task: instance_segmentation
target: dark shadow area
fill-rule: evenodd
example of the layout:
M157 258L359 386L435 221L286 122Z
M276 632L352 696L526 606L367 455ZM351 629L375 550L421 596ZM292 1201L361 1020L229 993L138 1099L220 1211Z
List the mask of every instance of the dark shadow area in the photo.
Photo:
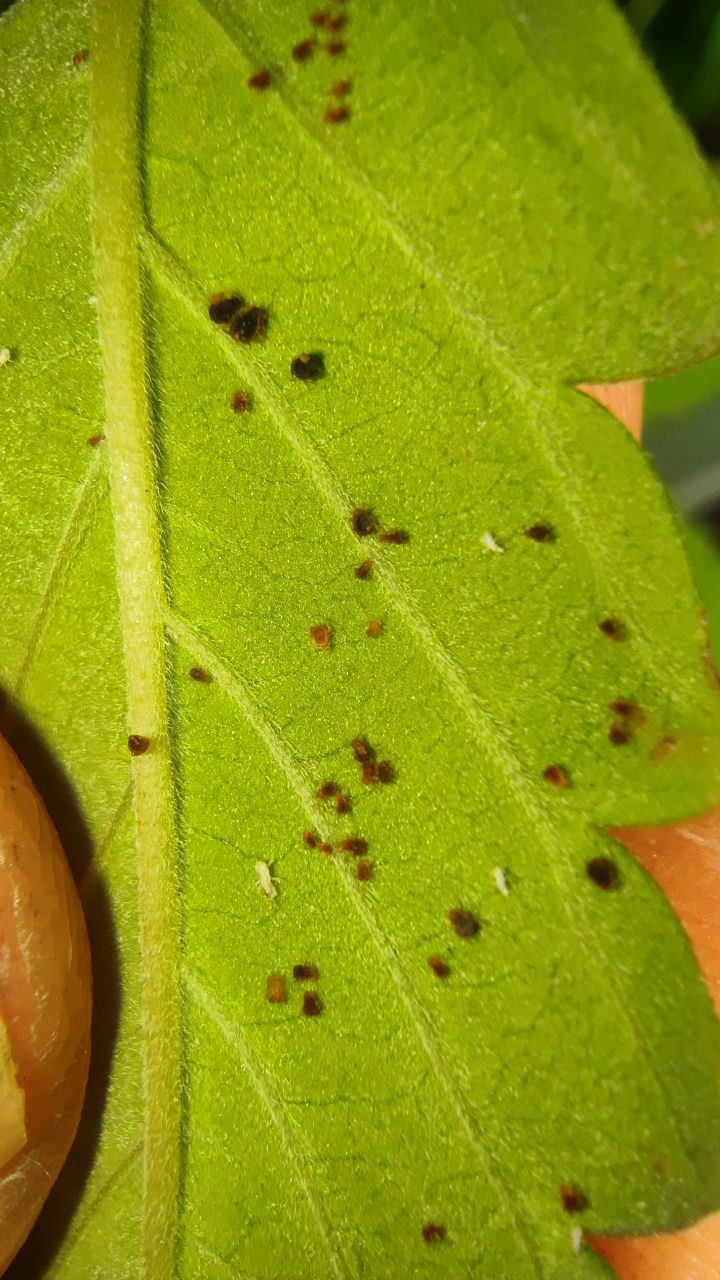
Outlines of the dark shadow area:
M28 1240L5 1275L7 1280L40 1280L59 1249L71 1225L94 1162L101 1129L110 1072L117 1037L121 1004L119 956L110 902L101 882L94 882L84 904L92 955L94 987L90 1073L84 1107L75 1142L63 1169ZM75 879L78 884L92 859L93 843L74 790L59 763L34 726L8 702L6 694L1 694L0 708L3 731L41 794L65 849Z

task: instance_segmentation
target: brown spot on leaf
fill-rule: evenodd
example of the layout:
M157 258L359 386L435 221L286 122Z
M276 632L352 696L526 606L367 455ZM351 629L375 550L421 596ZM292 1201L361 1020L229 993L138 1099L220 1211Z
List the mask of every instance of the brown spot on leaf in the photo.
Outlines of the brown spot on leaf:
M238 294L226 295L217 293L212 296L208 309L208 313L211 320L218 325L227 325L233 317L244 305L244 299Z
M248 78L247 84L250 89L261 91L267 89L271 82L271 74L267 67L256 72Z
M608 732L609 741L616 746L625 745L629 743L631 739L631 734L629 729L624 725L618 722L614 722L611 726Z
M352 806L351 797L346 794L337 796L335 805L336 813L341 816L349 814L351 812Z
M80 48L75 51L72 56L72 63L74 68L79 69L87 63L89 59L89 50L86 48Z
M330 16L326 11L314 11L309 16L309 20L312 25L317 28L325 28Z
M303 842L310 848L317 848L319 840L318 836L313 831L305 831L303 834Z
M355 760L361 763L375 759L375 750L363 737L356 737L351 742L351 746Z
M316 981L319 976L318 968L314 965L298 964L293 967L293 978L297 981Z
M353 511L350 520L353 531L358 537L366 537L374 533L377 528L377 519L369 508L358 508Z
M192 667L189 672L189 677L194 681L201 683L209 684L212 680L212 676L206 671L198 667Z
M474 936L478 933L480 927L479 923L473 914L466 910L459 908L455 908L448 911L448 919L455 933L461 938L468 939Z
M296 44L292 50L292 56L293 60L299 63L305 63L312 57L315 48L315 44L314 40L310 38Z
M604 619L598 624L601 631L606 637L614 641L619 641L625 639L625 628L621 622L614 618L610 617Z
M434 1223L427 1223L422 1228L422 1238L428 1244L433 1244L441 1242L445 1239L445 1228L442 1224Z
M557 789L566 789L570 784L570 777L567 769L563 765L557 764L551 764L544 769L543 776L545 782Z
M243 309L235 314L229 322L228 331L231 337L240 344L248 344L253 341L261 341L266 334L268 318L268 313L266 309L258 306L252 306Z
M267 977L265 991L267 1001L271 1003L284 1003L287 999L287 995L285 982L282 976L277 974L272 974Z
M591 881L599 888L605 891L615 890L620 887L621 879L619 870L616 863L611 858L601 856L589 860L586 866L586 872Z
M588 1199L584 1192L575 1185L564 1185L560 1187L559 1193L562 1205L566 1212L573 1214L580 1212L588 1207L589 1203Z
M290 368L292 376L302 381L316 381L323 377L325 373L324 359L322 353L314 352L312 353L302 353L292 360Z
M671 732L662 736L653 747L650 753L650 758L653 763L660 763L670 755L678 745L678 736Z
M377 638L381 636L383 625L381 619L372 619L368 624L366 631L367 636L371 638Z
M372 866L367 860L359 860L356 866L356 872L358 880L364 882L369 881L372 877Z
M376 781L377 775L377 766L373 760L366 760L362 763L361 770L361 779L364 785L371 785Z
M369 579L372 575L373 568L371 560L365 560L355 567L354 573L356 578L363 580Z
M323 117L324 124L338 124L346 121L350 119L350 108L344 105L327 109Z
M379 541L388 544L402 545L408 542L410 535L406 530L398 529L388 531L384 531L379 534Z
M534 541L541 543L554 542L556 535L552 526L544 523L538 523L531 526L525 530L525 536Z
M250 408L250 399L247 393L241 390L236 390L233 395L231 402L231 407L235 413L242 413L247 412Z
M438 978L443 979L449 976L450 972L450 967L440 956L432 954L427 958L427 962L430 968Z
M326 43L325 49L329 56L333 57L338 56L344 53L346 49L346 43L340 40L334 40Z
M393 764L387 760L378 762L376 773L378 782L385 784L392 783L395 779L395 769Z
M334 852L334 847L331 843L327 842L322 842L317 845L319 851L327 855L332 855Z
M331 629L327 622L310 627L309 632L310 636L315 646L320 650L329 650L331 643Z
M347 17L343 14L339 14L329 17L325 24L327 30L335 32L344 28L347 23Z
M87 445L91 447L96 447L104 440L104 436L101 434L97 434L87 438Z
M338 784L330 779L322 783L317 790L316 795L319 800L325 800L337 796L340 790Z
M336 98L344 98L350 93L352 86L350 79L344 79L334 83L328 90L329 94Z
M144 735L133 734L128 737L127 742L130 753L135 757L140 756L146 753L150 746L150 739Z
M367 851L367 842L362 838L354 836L355 837L346 837L340 840L339 844L339 848L355 857L362 857Z
M323 1010L323 1005L317 993L306 991L303 993L302 1010L303 1014L308 1017L314 1017L320 1015Z

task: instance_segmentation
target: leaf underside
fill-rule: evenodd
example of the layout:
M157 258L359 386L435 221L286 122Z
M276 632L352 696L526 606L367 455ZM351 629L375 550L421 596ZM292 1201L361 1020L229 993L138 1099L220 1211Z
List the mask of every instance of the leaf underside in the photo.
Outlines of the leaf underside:
M681 929L653 882L604 828L670 819L706 808L719 795L718 703L703 662L704 632L673 514L644 457L619 425L571 384L678 368L718 348L718 212L713 188L611 5L480 0L463 6L348 0L342 33L318 32L299 0L96 0L20 0L1 19L0 343L12 356L0 369L3 598L2 669L10 734L48 795L80 882L95 947L96 1073L78 1149L17 1275L280 1280L425 1276L560 1280L609 1274L572 1228L601 1232L668 1228L691 1220L720 1199L720 1040L709 1000ZM239 344L207 316L210 295L236 291L269 311L265 341ZM391 783L364 785L349 743L362 736L395 768ZM307 848L304 830L327 842L362 836L373 878L361 882L352 856ZM355 534L349 517L360 507L411 536L403 545ZM292 359L321 352L326 376L313 382L291 376ZM352 797L348 816L315 795L326 779ZM590 859L610 860L618 883L604 890L587 873ZM453 908L471 913L479 931L461 938L447 919ZM287 1002L265 999L269 974L284 976ZM321 1016L302 1016L302 990L318 993ZM295 964L318 966L315 985L292 980ZM268 863L277 896L263 893L255 863ZM315 34L313 56L297 62L290 49ZM150 738L149 750L131 759L127 734ZM633 704L613 742L617 700ZM246 87L260 68L271 70L269 89ZM345 100L326 92L341 79L352 83ZM435 1223L445 1238L428 1244L421 1228ZM326 650L308 633L329 626ZM350 118L323 121L340 102Z

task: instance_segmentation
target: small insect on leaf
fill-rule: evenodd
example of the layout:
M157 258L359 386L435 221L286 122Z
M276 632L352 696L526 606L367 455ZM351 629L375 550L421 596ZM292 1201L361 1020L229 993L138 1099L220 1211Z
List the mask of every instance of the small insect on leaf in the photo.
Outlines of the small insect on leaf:
M323 377L325 373L324 357L321 353L312 352L310 353L302 353L293 359L290 366L292 376L302 381L316 381Z
M332 855L335 851L332 843L328 842L320 842L317 847L319 851L327 855Z
M445 1228L442 1224L432 1223L427 1223L422 1228L422 1236L424 1241L429 1244L434 1244L442 1241L445 1237Z
M287 999L287 993L284 978L280 975L276 974L272 974L267 977L265 992L267 1001L271 1003L284 1003Z
M263 861L255 861L255 869L258 879L258 888L268 899L273 900L277 897L277 891L275 886L269 865Z
M6 366L12 361L12 353L9 347L0 348L0 369Z
M209 318L216 324L223 326L228 324L236 313L245 305L243 298L238 294L226 295L217 293L212 296L208 309Z
M319 1016L323 1010L323 1005L317 993L306 991L303 993L302 1008L302 1012L307 1017L312 1017Z
M136 757L145 754L150 746L150 739L142 735L134 734L129 736L127 740L128 748L131 754Z
M448 919L453 929L457 936L466 939L471 938L477 934L480 928L480 924L472 913L464 909L456 908L448 911Z
M562 1205L566 1212L573 1214L580 1212L587 1208L590 1205L588 1199L584 1192L575 1185L562 1185L559 1192Z
M316 648L323 651L328 650L331 646L332 635L330 626L326 623L321 623L310 627L309 634Z
M249 88L260 91L267 89L271 82L271 74L269 70L265 68L256 72L248 78L247 84Z
M377 779L377 765L372 759L363 761L361 769L361 779L364 785L372 785Z
M608 733L609 741L616 746L625 745L629 743L631 739L631 734L629 728L619 722L615 722L611 726Z
M313 831L305 831L303 834L303 840L307 847L312 848L317 848L319 841L318 837Z
M335 804L336 813L341 816L349 814L352 809L352 804L351 797L346 794L337 796Z
M86 48L82 48L75 51L72 56L72 63L74 68L78 69L85 65L89 59L89 50Z
M503 868L499 867L495 867L493 870L493 878L498 889L503 896L509 896L509 886L506 874Z

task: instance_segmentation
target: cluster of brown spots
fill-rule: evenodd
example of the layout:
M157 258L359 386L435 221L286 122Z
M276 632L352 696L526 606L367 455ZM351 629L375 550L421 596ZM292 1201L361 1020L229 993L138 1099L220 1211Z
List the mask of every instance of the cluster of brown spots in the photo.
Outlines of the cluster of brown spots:
M87 445L94 448L98 446L104 439L104 435L100 434L96 434L91 436L87 438Z
M471 912L461 908L453 908L448 913L448 919L452 928L458 937L465 939L469 939L477 934L480 928L480 924Z
M600 631L608 638L614 641L620 641L624 639L626 634L624 625L619 621L612 617L607 617L598 624Z
M345 105L340 105L335 107L329 108L325 111L323 118L324 124L337 124L345 122L350 119L350 109Z
M356 873L359 881L366 882L372 878L372 865L366 860L359 860L356 866Z
M223 326L229 324L235 314L246 304L242 296L235 294L228 295L217 293L212 295L208 308L209 317L216 324Z
M442 1224L434 1223L427 1223L422 1228L422 1238L428 1244L433 1244L438 1243L444 1240L446 1235L445 1228Z
M588 1207L589 1203L588 1199L584 1192L574 1185L562 1185L559 1190L560 1199L563 1207L567 1213L573 1214L581 1212Z
M559 790L566 789L570 786L570 776L566 767L559 764L551 764L544 769L543 774L543 778L545 782Z
M525 530L525 536L534 541L541 543L546 543L555 541L556 536L554 528L550 525L545 523L538 523L531 526Z
M325 373L324 357L321 353L312 352L310 353L302 353L293 359L290 366L292 376L302 381L316 381L322 378Z
M212 681L212 676L206 671L198 667L192 667L189 672L189 676L193 681L201 683L208 684Z
M271 74L267 67L256 72L248 78L247 84L250 89L262 91L268 88L271 82Z
M388 544L401 545L407 543L410 537L409 533L405 530L397 529L396 530L384 531L379 534L379 541Z
M608 857L600 856L589 860L586 865L586 871L589 878L597 887L605 891L615 890L620 887L621 879L619 870L616 863Z
M231 401L231 407L235 413L244 413L250 410L251 404L250 398L246 392L242 390L236 390L233 394Z
M322 800L326 800L334 797L338 795L340 790L337 783L331 780L327 780L320 785L316 792L317 799Z
M296 44L291 51L293 60L298 63L305 63L312 57L316 47L315 42L311 37Z
M354 836L352 837L346 837L340 840L339 844L339 848L345 852L349 853L354 857L362 857L367 851L367 842L361 837Z
M335 803L335 809L337 814L341 816L349 814L352 810L352 803L350 795L346 794L341 794L337 796Z
M228 331L231 337L239 343L248 344L253 341L260 341L264 339L267 329L268 313L266 309L258 306L249 306L236 313L228 324Z
M335 98L344 98L350 93L352 86L350 79L344 79L336 82L329 88L328 93Z
M298 964L293 967L293 979L296 981L317 981L319 977L319 972L317 967L313 965L302 964Z
M267 977L265 991L267 1001L274 1004L281 1003L285 1003L287 999L287 993L284 978L278 974L272 974Z
M383 627L382 621L379 619L372 619L368 624L366 631L367 636L371 638L377 638L381 635Z
M137 757L146 753L150 746L150 739L145 736L137 734L133 734L128 737L127 742L128 748L132 756Z
M450 973L450 967L440 956L433 954L427 958L428 965L435 975L440 979L444 979L448 977Z
M352 513L350 519L351 527L354 533L359 537L363 538L372 535L377 529L377 519L369 508L357 508Z
M328 623L322 623L312 626L309 630L309 634L316 648L323 651L328 650L331 646L331 629Z
M304 1016L309 1017L314 1017L320 1015L323 1010L323 1005L318 994L308 991L303 992L302 1009Z
M371 560L365 560L355 567L354 576L360 580L366 580L371 577L373 568Z

